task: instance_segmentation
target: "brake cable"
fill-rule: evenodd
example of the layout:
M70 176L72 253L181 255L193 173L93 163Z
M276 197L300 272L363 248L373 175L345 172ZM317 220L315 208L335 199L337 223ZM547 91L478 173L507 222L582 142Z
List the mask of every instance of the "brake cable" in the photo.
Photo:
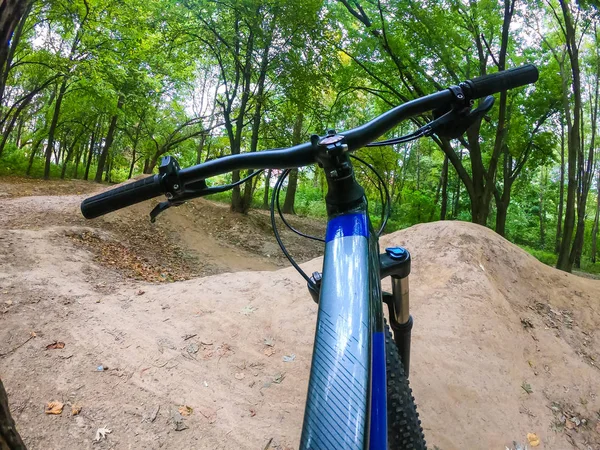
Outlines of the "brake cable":
M189 185L192 189L184 192L171 199L161 202L153 208L153 209L150 213L150 219L152 223L154 223L158 215L172 206L178 206L191 199L205 196L217 193L224 192L242 184L263 172L264 168L256 171L236 182L224 185L208 187L204 179Z
M391 215L391 201L389 191L387 186L382 177L378 172L372 165L356 155L350 154L350 157L360 162L370 169L377 177L379 181L379 188L381 200L382 208L382 222L380 228L376 234L379 238L384 230L387 224L388 220ZM384 204L382 191L381 187L383 187L383 191L385 192L385 202Z
M270 210L271 224L276 240L282 251L291 264L297 271L307 282L310 286L314 284L310 278L300 267L286 249L282 241L277 228L275 217L275 205L277 202L277 209L282 217L279 206L279 192L281 189L283 182L291 170L292 169L286 169L278 178L274 187L271 201ZM289 226L284 219L284 223L299 235L301 233ZM310 237L319 241L319 238Z

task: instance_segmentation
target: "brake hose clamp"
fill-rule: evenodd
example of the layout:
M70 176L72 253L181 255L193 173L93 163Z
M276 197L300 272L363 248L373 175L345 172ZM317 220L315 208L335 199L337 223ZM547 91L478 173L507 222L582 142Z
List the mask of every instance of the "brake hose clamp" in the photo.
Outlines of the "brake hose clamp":
M179 178L179 173L180 167L176 159L171 156L166 156L162 158L159 168L159 173L166 197L170 200L177 197L182 191L181 187L182 185Z
M454 95L455 99L461 102L461 103L465 101L466 97L464 91L460 86L453 85L448 88L452 93Z

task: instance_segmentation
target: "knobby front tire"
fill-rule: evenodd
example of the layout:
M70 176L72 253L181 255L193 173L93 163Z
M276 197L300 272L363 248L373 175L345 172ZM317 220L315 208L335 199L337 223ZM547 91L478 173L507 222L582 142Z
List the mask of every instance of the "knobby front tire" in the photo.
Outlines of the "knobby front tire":
M385 326L386 350L387 403L388 419L388 450L426 450L426 445L420 419L416 408L415 401L401 362L397 347L387 324Z

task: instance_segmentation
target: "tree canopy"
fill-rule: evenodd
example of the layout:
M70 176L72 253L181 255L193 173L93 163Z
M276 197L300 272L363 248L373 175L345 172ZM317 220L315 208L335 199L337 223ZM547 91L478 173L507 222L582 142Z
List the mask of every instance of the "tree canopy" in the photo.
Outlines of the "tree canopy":
M490 227L564 270L596 263L600 198L600 168L596 138L600 66L598 11L593 3L561 0L412 0L403 2L354 0L310 0L299 2L280 0L68 0L14 0L17 13L7 25L0 57L0 172L43 177L83 178L103 182L120 182L138 174L154 172L162 156L173 155L185 166L226 155L283 147L308 140L311 134L354 127L401 103L470 78L533 62L541 71L537 85L498 94L493 108L458 140L441 137L361 151L359 155L380 172L391 193L393 208L391 226L397 228L425 221L444 219L468 220ZM290 174L284 208L288 212L323 215L323 174L311 167ZM275 173L270 171L236 188L228 199L236 212L267 205ZM366 185L374 215L382 210L377 178L358 163L357 174ZM398 137L433 119L424 114L390 132L389 137ZM236 182L246 175L234 172L228 180Z

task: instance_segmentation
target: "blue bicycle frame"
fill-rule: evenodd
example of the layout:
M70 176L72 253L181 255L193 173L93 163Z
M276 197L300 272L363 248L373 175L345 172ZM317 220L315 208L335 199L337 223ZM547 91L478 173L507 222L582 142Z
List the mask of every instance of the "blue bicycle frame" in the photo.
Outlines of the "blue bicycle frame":
M300 449L387 449L386 369L384 328L380 276L378 239L371 226L367 212L366 200L359 207L349 212L330 217L327 227L323 273L312 363Z

